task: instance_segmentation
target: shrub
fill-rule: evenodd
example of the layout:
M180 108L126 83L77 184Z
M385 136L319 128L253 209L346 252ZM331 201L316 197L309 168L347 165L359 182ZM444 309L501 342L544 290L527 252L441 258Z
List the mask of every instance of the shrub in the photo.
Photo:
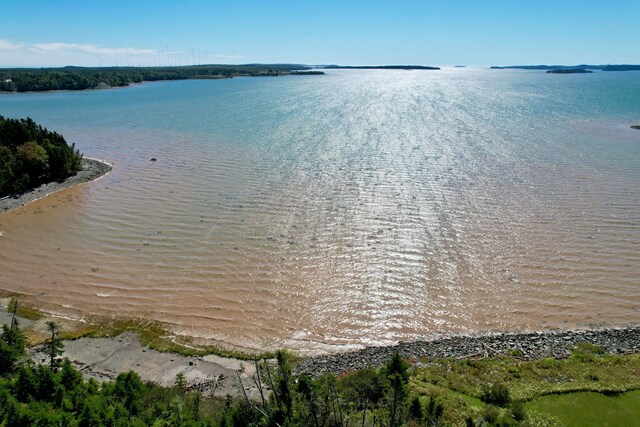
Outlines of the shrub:
M510 395L507 386L501 383L495 383L488 387L484 386L480 397L483 402L496 405L503 406L510 402Z
M523 403L521 401L517 401L512 403L511 409L512 415L515 421L516 421L520 422L525 420L526 416L526 410Z
M591 361L605 353L604 349L600 346L587 342L579 342L573 347L571 357L580 361Z

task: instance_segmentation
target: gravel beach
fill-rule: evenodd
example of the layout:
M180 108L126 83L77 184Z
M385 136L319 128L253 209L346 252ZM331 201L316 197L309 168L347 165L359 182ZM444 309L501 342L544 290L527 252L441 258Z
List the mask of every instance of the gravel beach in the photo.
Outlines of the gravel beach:
M423 357L432 358L478 358L495 356L503 354L516 354L521 358L527 360L549 357L558 359L568 357L573 347L579 342L588 342L601 346L607 353L618 354L640 353L640 326L635 325L625 327L581 330L530 332L532 333L499 333L470 336L453 336L431 340L403 342L393 346L377 347L370 347L353 352L305 358L295 369L299 372L305 372L315 376L319 376L328 373L339 373L352 370L370 367L378 368L384 365L394 353L398 352L404 359L418 360Z

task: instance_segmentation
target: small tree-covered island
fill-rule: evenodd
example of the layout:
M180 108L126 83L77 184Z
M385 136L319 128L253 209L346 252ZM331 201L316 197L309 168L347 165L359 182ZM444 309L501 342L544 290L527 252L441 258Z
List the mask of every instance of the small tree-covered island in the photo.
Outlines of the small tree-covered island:
M82 156L74 145L69 145L62 135L48 130L30 119L11 119L0 116L0 197L21 193L47 182L62 180L75 174L82 169Z

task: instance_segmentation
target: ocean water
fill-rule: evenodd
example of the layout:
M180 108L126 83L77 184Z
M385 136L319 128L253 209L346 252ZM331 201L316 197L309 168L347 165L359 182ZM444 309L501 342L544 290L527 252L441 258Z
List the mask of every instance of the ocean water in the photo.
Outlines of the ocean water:
M446 69L439 71L330 70L327 75L152 83L105 91L0 95L0 114L9 117L29 117L62 134L88 155L115 164L114 172L97 181L55 194L28 206L0 216L0 289L27 293L49 308L70 315L94 314L145 318L167 322L175 332L214 340L243 348L268 349L287 347L311 354L443 334L616 325L640 322L640 131L630 129L629 124L640 124L640 72L551 75L537 71Z

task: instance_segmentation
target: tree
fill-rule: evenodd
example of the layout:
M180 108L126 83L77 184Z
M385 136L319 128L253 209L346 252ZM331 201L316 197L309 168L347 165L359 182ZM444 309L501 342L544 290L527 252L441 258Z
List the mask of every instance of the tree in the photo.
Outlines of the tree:
M50 339L48 340L46 345L50 359L50 367L53 369L57 364L56 358L62 354L64 349L64 345L59 337L60 328L55 322L51 321L46 322L47 329L51 335Z
M187 383L186 378L184 372L179 372L176 376L174 382L174 387L180 391L184 392L187 388Z
M444 409L443 405L435 397L431 396L428 404L426 413L427 425L430 427L437 427L441 421Z
M17 315L18 305L18 301L16 297L11 297L10 301L7 308L9 313L11 313L12 317L10 327L12 329L17 329L18 327Z
M377 370L369 368L365 368L350 373L343 377L340 382L340 386L347 401L356 403L358 409L362 411L362 419L363 425L366 420L367 410L378 405L384 394L384 387L383 380Z
M411 418L419 423L421 422L424 416L424 411L422 405L422 404L418 396L414 396L414 397L411 402L409 413L410 411L410 414Z
M0 197L21 192L46 182L63 179L74 174L81 169L81 163L82 157L74 146L69 146L62 135L50 131L37 124L31 119L6 119L0 115Z
M398 426L402 422L404 408L407 398L407 387L409 379L408 364L402 359L398 353L395 353L384 368L382 373L387 381L387 394L389 401L389 423L390 427Z
M11 323L11 327L4 325L2 327L2 333L0 336L0 376L11 372L15 369L16 363L25 353L25 338L18 326L18 322L14 312L17 310L17 301L13 297L9 305L9 311L13 313Z

